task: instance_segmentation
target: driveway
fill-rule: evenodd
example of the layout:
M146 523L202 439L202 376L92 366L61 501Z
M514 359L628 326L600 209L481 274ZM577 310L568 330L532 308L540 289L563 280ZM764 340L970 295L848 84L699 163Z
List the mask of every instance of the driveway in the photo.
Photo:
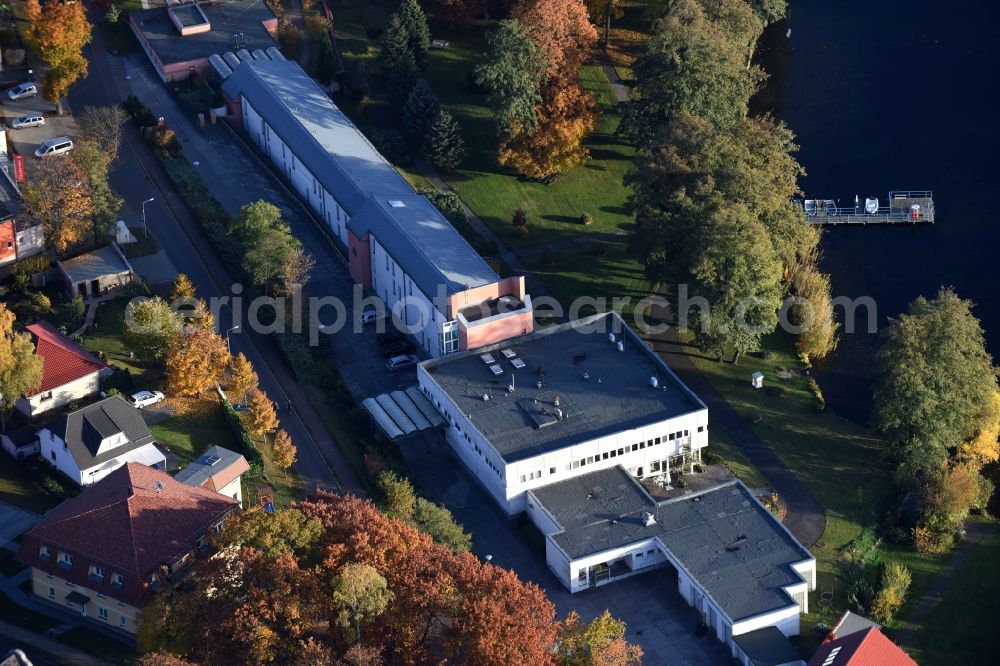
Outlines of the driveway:
M656 570L628 579L571 595L548 569L543 551L524 535L535 530L520 520L507 518L478 482L467 473L437 431L404 440L399 445L412 480L428 497L447 506L465 529L473 534L473 551L481 558L491 554L493 564L514 570L520 578L537 583L554 604L561 619L573 609L587 622L606 610L627 624L626 639L643 647L645 664L721 665L731 663L728 651L723 644L708 636L696 637L694 632L700 621L699 615L683 601L666 570Z
M56 106L42 98L42 84L38 81L39 93L36 97L13 101L8 98L5 90L0 97L5 124L9 127L14 119L31 114L43 114L46 124L43 126L16 130L12 128L8 133L8 139L18 154L24 155L29 174L38 161L34 156L34 152L42 142L58 136L67 135L74 139L78 139L78 129L75 119L70 115L56 116Z

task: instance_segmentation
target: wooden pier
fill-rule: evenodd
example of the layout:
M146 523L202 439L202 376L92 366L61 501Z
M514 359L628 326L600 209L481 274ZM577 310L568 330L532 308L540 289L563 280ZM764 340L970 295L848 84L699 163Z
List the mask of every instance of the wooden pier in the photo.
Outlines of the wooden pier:
M934 224L935 211L932 191L891 191L888 198L888 205L879 205L877 211L869 213L865 211L863 200L854 206L840 206L832 200L808 200L813 206L806 206L805 202L799 201L806 211L806 220L812 224L829 226L834 225L901 224Z

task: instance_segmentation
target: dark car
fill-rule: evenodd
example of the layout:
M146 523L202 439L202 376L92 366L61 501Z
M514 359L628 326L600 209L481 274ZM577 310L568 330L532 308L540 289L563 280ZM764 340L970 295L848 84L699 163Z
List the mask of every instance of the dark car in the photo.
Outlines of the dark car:
M409 354L414 350L414 346L408 341L402 338L398 338L379 345L380 354L384 357Z
M386 367L391 371L396 371L414 367L421 360L416 355L411 354L407 355L392 356L387 362Z

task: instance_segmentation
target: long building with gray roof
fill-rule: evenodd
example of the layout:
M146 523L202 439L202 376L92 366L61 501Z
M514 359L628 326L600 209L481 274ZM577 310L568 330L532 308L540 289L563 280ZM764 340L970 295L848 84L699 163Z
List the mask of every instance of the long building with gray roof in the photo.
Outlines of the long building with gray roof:
M416 192L322 89L296 62L251 59L236 66L221 87L233 113L252 142L271 160L344 250L354 280L373 291L433 358L532 331L533 321L530 297L525 293L523 277L501 278L427 198ZM488 313L488 317L466 317L461 313L471 307ZM504 298L502 311L495 306Z

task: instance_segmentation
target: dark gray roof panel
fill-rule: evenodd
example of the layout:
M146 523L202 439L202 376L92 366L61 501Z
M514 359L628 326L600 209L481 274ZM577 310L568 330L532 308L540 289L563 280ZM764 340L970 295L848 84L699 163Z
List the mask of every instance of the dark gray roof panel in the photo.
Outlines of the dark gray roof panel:
M430 377L453 399L461 411L508 463L574 444L706 409L702 403L615 313L604 313L542 330L500 344L423 363ZM511 349L526 364L520 370L504 360L500 350ZM503 373L494 375L480 357L491 351ZM609 332L623 341L623 352L608 340ZM558 420L554 417L556 396L565 419ZM513 373L516 392L507 392ZM651 386L650 377L657 377L658 389Z
M803 658L792 645L787 637L776 627L770 626L733 637L734 642L750 660L753 666L779 666L790 663L801 662Z
M218 473L238 463L243 456L239 453L217 445L213 445L202 454L198 459L177 472L174 477L177 481L193 486L201 486Z
M262 60L240 64L223 84L223 91L232 100L241 94L295 153L305 166L338 201L350 217L348 226L358 238L370 232L430 299L434 298L440 285L445 285L448 294L495 282L500 278L432 204L413 189L312 79L295 62ZM390 206L389 201L402 203L399 207Z
M654 538L659 540L733 621L790 606L795 602L781 589L803 581L790 565L812 559L812 555L737 481L721 485L703 492L655 503L623 468L618 466L533 490L532 494L564 529L551 538L570 558L574 559ZM655 523L647 527L644 515L647 511L654 514ZM598 489L599 497L592 501L586 497L593 487Z
M70 452L80 469L86 469L115 458L122 454L139 448L155 440L138 410L131 406L121 396L112 396L71 413L62 415L49 428L66 443ZM128 443L97 455L96 452L102 438L119 432L125 433Z
M71 282L77 283L107 276L128 273L132 267L115 250L113 246L109 245L61 262Z

